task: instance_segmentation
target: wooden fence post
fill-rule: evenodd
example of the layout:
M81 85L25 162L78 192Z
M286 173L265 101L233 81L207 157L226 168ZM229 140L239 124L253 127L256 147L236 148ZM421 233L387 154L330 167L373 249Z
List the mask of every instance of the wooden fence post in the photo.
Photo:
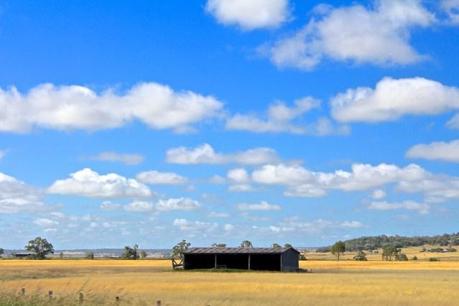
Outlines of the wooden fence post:
M116 296L115 299L117 303L120 302L120 297L118 296Z
M21 295L24 296L25 296L26 292L26 289L25 288L21 288Z
M81 291L79 294L79 302L81 305L84 301L84 295Z
M161 306L161 300L157 300L156 304L157 306Z
M49 292L48 290L48 296L50 301L53 297L53 292L51 289Z

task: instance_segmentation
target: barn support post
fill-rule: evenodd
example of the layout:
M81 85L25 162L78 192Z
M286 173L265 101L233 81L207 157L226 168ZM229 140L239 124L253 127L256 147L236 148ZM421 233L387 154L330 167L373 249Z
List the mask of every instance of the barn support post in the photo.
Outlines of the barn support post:
M251 270L251 256L249 253L248 258L248 270Z
M217 269L218 265L217 258L217 254L215 254L214 257L214 269Z
M283 253L281 253L280 256L280 271L283 272Z

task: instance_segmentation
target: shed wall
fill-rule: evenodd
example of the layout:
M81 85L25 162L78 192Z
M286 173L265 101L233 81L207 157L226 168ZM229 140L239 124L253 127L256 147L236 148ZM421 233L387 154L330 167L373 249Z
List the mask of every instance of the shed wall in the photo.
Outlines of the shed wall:
M283 255L282 256L282 267L281 271L297 271L299 268L299 254L295 251L291 249L281 254Z

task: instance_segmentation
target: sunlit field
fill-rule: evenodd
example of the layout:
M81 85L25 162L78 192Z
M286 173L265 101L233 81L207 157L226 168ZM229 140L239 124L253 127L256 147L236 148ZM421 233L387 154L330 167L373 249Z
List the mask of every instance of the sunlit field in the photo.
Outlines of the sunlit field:
M115 260L47 260L43 261L21 260L0 260L0 289L2 296L0 304L5 305L46 304L79 305L79 292L83 293L83 304L88 305L156 305L156 300L161 300L162 305L457 305L459 300L459 261L447 261L431 262L424 260L404 262L387 262L372 260L366 262L323 260L310 260L301 262L301 267L310 271L309 273L236 272L192 271L172 271L168 260L141 260L137 261ZM53 290L53 297L49 302L48 293ZM25 296L22 296L21 288L25 288Z

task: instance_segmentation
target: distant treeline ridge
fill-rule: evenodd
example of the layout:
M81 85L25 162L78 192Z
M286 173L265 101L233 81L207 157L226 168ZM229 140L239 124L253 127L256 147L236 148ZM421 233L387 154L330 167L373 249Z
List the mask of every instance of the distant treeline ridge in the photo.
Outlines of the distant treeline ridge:
M378 236L367 236L344 241L347 251L374 250L390 245L399 248L423 246L424 245L437 245L442 246L459 245L459 233L454 233L452 234L446 234L434 236L422 236L406 237L397 235L393 236L382 235ZM317 249L318 252L326 252L330 250L331 246L323 247Z

